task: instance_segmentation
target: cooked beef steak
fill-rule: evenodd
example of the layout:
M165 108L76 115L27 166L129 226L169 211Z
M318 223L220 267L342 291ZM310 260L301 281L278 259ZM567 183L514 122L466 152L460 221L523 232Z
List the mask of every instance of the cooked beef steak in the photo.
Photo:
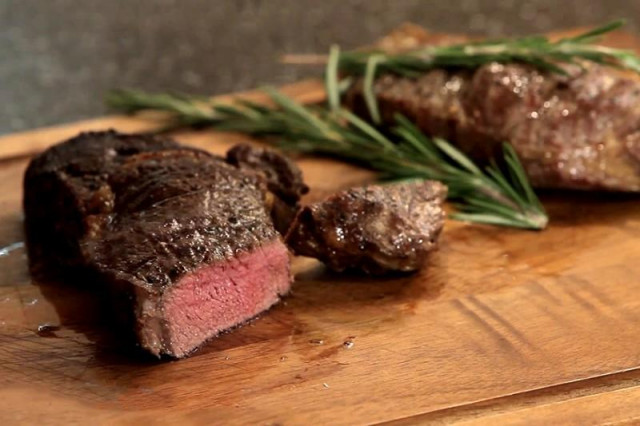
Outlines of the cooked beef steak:
M394 270L401 271L412 271L420 268L424 263L429 252L435 247L436 241L443 226L444 214L442 203L446 195L446 187L439 182L429 181L374 185L342 191L329 197L325 200L305 207L299 213L286 238L287 244L299 255L314 257L324 262L333 270L359 269L376 274Z
M385 75L376 80L374 88L384 122L392 123L394 113L402 113L415 122L427 134L445 138L478 159L487 159L503 141L511 143L517 151L534 186L538 187L640 191L640 78L617 70L589 63L582 69L576 66L567 67L568 76L541 72L529 66L514 64L507 65L489 64L472 71L456 71L434 70L414 79ZM359 83L348 93L346 103L359 114L368 117Z
M149 136L124 135L113 132L83 133L46 151L31 162L25 176L25 219L30 255L50 257L67 266L82 267L97 272L116 299L129 301L128 309L134 313L139 344L155 355L185 356L205 341L226 329L242 323L267 309L288 291L291 282L289 255L265 208L266 187L259 176L226 163L224 159L162 139Z
M238 144L227 152L227 162L249 172L258 174L265 182L269 191L268 203L276 229L283 234L287 231L299 208L300 197L308 192L308 186L303 182L302 173L295 163L290 159L271 149L256 147L246 144Z

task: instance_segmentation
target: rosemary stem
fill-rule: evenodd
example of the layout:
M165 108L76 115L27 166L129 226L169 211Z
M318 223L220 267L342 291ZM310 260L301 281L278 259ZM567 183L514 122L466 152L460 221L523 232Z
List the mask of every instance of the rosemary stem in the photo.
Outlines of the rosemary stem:
M396 127L389 133L398 137L393 140L352 113L341 108L333 111L317 106L309 109L273 89L267 91L275 107L271 108L245 101L221 105L181 96L159 95L122 91L114 93L107 98L111 106L124 111L133 112L150 109L169 112L174 121L185 125L204 124L226 131L235 131L263 138L286 149L312 154L328 155L372 168L385 176L397 179L416 178L439 180L449 186L451 196L462 209L452 217L468 221L530 229L542 229L546 224L546 216L534 193L522 192L528 186L522 182L526 177L512 149L505 152L509 174L501 174L495 169L488 173L484 172L463 154L444 140L427 138L412 122L398 115ZM338 85L329 81L332 90L339 90ZM509 182L510 178L519 179L519 183Z

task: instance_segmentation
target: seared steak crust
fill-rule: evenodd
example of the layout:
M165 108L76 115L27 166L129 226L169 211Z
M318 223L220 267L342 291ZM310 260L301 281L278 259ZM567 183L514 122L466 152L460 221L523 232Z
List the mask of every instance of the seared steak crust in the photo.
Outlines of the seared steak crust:
M267 201L276 229L284 235L287 231L299 208L299 201L302 195L306 194L309 189L303 180L301 171L293 161L272 149L257 147L246 144L238 144L227 152L227 162L251 173L255 173L265 182L270 194Z
M247 320L272 305L287 291L291 281L287 251L265 207L267 190L265 180L258 174L226 163L225 159L154 136L125 135L110 131L83 134L48 150L31 161L25 175L25 220L30 257L35 260L52 260L66 267L82 267L97 273L116 298L133 306L117 307L134 312L139 343L152 353L181 357L218 332Z
M57 145L34 159L25 174L25 194L26 228L30 239L56 246L50 254L58 254L59 262L73 265L90 262L96 265L105 265L136 276L152 287L166 285L178 276L193 269L198 264L231 256L237 250L247 250L258 245L260 241L278 237L264 209L264 188L257 174L243 172L206 152L182 146L170 140L144 135L125 135L110 131L83 134L63 144ZM42 197L48 194L59 201L52 210L44 208ZM64 254L58 250L61 240L69 249Z
M299 255L314 257L324 262L333 270L358 269L375 274L390 271L412 271L420 268L424 263L429 252L434 249L444 221L443 201L446 195L446 187L438 182L426 181L370 186L345 190L331 196L325 200L305 207L300 211L286 238L287 244Z
M231 258L237 253L249 251L270 240L279 238L264 207L264 193L256 176L243 173L207 153L185 150L170 150L137 156L124 163L112 180L116 200L114 214L106 223L88 235L82 246L87 258L100 268L135 280L153 290L161 289L202 265Z

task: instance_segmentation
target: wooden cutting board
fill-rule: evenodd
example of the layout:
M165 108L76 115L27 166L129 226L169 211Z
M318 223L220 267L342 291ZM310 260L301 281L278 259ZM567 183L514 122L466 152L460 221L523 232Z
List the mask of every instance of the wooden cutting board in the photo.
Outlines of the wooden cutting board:
M154 123L133 118L111 117L2 137L0 140L0 218L0 314L0 424L82 423L173 424L180 422L210 424L356 424L395 421L401 423L457 421L486 424L536 424L626 422L640 417L640 196L562 192L544 193L542 198L551 218L551 226L541 233L447 222L439 250L432 255L429 266L417 275L391 278L372 278L328 273L319 263L306 259L295 259L296 280L291 294L282 303L250 324L215 339L190 359L162 363L129 352L118 340L89 291L55 282L34 282L28 275L22 228L21 181L28 159L20 154L38 151L81 130L115 128L125 131L149 130ZM373 178L368 172L333 161L304 158L299 161L315 198L339 187L363 183ZM176 133L179 141L221 153L243 137L206 131ZM288 93L305 100L320 99L323 90L317 81L287 87ZM634 39L621 34L609 40L613 45L640 46ZM418 39L424 35L413 26L396 33Z

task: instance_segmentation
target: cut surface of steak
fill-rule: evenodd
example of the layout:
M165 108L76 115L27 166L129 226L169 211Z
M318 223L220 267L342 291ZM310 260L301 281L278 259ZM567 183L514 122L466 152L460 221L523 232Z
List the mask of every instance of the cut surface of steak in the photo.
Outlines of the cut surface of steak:
M306 194L309 188L303 181L302 172L292 160L272 149L252 146L248 144L239 144L230 149L227 154L227 162L249 172L258 174L265 182L269 191L267 203L273 219L276 229L284 235L291 224L299 208L299 201L302 195Z
M454 143L465 152L480 160L486 160L504 142L512 143L535 187L633 191L640 191L640 78L621 71L587 62L584 67L566 66L567 75L543 73L528 65L492 63L471 71L432 70L415 79L385 75L376 80L374 88L384 122L391 124L395 113L401 113L416 123L426 134L444 138ZM369 118L362 94L362 83L358 82L347 94L346 102L356 113Z
M241 170L206 152L184 147L174 142L149 136L125 135L113 132L85 133L54 147L34 159L25 174L25 221L30 256L56 256L57 261L69 267L82 267L97 273L114 298L130 305L117 307L133 312L139 344L153 354L183 357L220 332L251 319L274 304L288 291L291 281L288 252L265 207L266 186L256 174Z
M408 182L348 189L337 193L322 201L303 207L286 237L286 241L296 254L316 258L322 261L333 270L360 269L373 274L395 271L411 271L419 269L425 262L428 253L434 249L443 225L445 215L442 205L447 189L442 183L431 181Z

